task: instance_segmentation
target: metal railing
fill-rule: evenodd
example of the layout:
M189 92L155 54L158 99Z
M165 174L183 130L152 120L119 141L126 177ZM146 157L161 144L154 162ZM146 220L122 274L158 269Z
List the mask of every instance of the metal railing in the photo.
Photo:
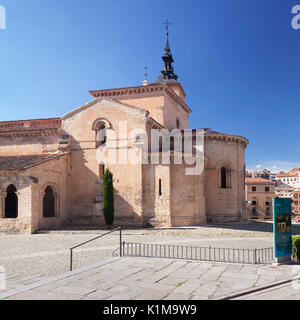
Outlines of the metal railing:
M242 249L224 248L202 247L171 245L153 244L131 243L124 242L122 244L123 256L141 257L162 258L194 260L203 261L218 262L237 263L254 264L267 263L273 261L274 257L274 253L273 248L253 249Z
M124 256L123 255L122 250L122 227L118 227L106 233L96 237L92 239L75 246L71 248L70 249L70 271L73 271L73 250L74 250L88 243L92 242L110 234L114 232L119 231L120 233L119 245L119 249L120 257Z

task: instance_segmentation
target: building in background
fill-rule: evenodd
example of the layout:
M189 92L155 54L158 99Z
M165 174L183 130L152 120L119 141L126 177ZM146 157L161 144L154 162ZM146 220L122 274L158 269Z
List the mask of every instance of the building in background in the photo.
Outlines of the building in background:
M246 199L249 205L248 204L247 212L248 218L253 219L272 219L273 215L272 216L273 208L273 198L275 198L275 182L266 179L260 178L246 178Z
M266 169L265 169L261 171L256 171L250 172L252 171L246 171L245 173L245 177L248 178L261 178L273 181L275 181L275 178L276 174Z
M293 193L295 189L293 187L287 186L284 186L280 187L275 187L275 193L276 197L283 198L293 198Z
M300 178L299 173L290 173L292 172L286 173L282 173L276 174L275 179L277 183L278 187L287 186L289 186L295 188L300 188Z
M248 217L257 219L261 217L256 212L262 212L265 210L261 208L261 200L257 206L258 200L255 200L256 197L253 192L248 193L250 189L247 185L247 180L255 183L260 181L254 179L263 179L261 183L265 180L273 182L275 195L271 197L290 198L292 201L292 213L295 215L300 215L300 168L295 168L288 172L273 173L266 169L261 171L245 172L246 186L247 191L246 195L248 203ZM263 187L258 187L257 190L263 191ZM251 199L254 198L254 200ZM266 210L269 211L269 209Z
M293 215L296 215L294 216L300 215L300 189L297 189L293 191L292 200L292 211Z
M276 196L280 197L281 198L288 198L292 199L292 212L295 216L300 214L300 168L295 168L288 172L289 173L281 172L276 175L275 179L276 183Z
M255 171L252 173L252 177L257 178L261 178L273 181L275 180L275 174L270 171L266 169L265 169L261 171Z

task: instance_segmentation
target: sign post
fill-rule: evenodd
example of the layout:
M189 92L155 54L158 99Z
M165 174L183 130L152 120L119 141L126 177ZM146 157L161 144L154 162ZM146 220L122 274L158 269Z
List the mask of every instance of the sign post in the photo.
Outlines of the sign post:
M274 213L273 211L274 225L274 239L275 255L276 263L283 263L291 261L292 251L292 220L291 199L287 198L273 198L273 207Z

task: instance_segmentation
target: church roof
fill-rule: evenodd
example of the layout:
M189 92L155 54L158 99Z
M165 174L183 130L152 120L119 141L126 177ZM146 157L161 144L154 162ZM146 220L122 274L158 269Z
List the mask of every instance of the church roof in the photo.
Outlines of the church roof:
M44 162L58 158L63 155L66 155L64 154L37 154L35 155L27 155L5 156L0 156L0 171L22 171L34 166L38 165Z
M54 131L61 128L61 119L59 118L49 118L47 119L34 119L28 120L8 121L0 122L0 134L3 133L25 132L38 131Z

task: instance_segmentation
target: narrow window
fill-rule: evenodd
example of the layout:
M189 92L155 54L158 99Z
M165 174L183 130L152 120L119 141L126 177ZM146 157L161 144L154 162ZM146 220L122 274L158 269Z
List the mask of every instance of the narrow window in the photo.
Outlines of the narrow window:
M43 217L46 218L55 217L55 198L53 190L49 185L45 190L45 192L43 200Z
M265 187L265 192L269 192L270 190L270 188L269 187Z
M222 189L226 189L227 187L227 171L226 167L222 167L221 170L221 187Z
M256 187L252 187L252 192L256 192Z
M162 181L163 180L159 179L159 196L162 196Z
M100 166L99 164L99 179L103 179L103 178L105 171L105 167L102 163Z
M101 164L100 166L99 164L99 179L102 180L103 180L103 178L105 171L105 165ZM103 194L103 183L100 183L100 196L104 195Z
M179 129L180 127L180 121L177 117L176 122L176 128Z
M7 189L7 195L5 199L5 218L9 218L14 219L18 217L18 198L16 193L17 191L16 187L14 185L10 185Z

